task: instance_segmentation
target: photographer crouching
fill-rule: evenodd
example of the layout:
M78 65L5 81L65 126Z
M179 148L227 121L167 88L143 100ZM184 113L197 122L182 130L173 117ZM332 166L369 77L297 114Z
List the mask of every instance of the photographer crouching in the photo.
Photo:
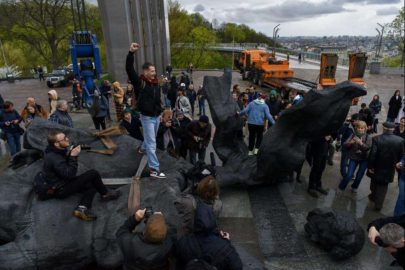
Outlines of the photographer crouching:
M138 210L135 215L130 216L118 230L116 234L116 238L123 255L124 263L124 269L129 270L145 270L149 269L164 270L170 269L170 264L169 259L171 255L172 247L172 241L166 236L167 230L165 220L161 212L153 213L152 207L148 207L142 210ZM143 219L146 225L143 232L132 233L136 226L140 224Z
M374 245L378 245L384 248L386 251L391 252L391 254L395 259L390 266L400 266L405 270L405 241L404 237L405 219L405 214L397 217L390 217L378 219L372 222L368 225L368 229L369 233L368 238Z
M117 199L121 194L121 190L111 190L105 187L98 171L92 169L76 177L78 169L78 157L81 151L81 146L70 146L69 140L65 134L59 131L51 131L47 136L48 146L46 147L42 171L36 175L34 183L34 188L38 198L41 200L46 200L54 198L63 199L68 197L76 193L81 193L83 196L74 212L74 216L87 220L94 220L97 216L90 211L93 199L97 191L100 195L100 201L105 202Z
M211 125L207 116L203 115L197 120L192 121L187 127L187 131L189 136L188 146L190 158L190 163L194 165L196 164L196 157L198 152L198 160L204 161L206 153L206 148L207 148L211 138Z

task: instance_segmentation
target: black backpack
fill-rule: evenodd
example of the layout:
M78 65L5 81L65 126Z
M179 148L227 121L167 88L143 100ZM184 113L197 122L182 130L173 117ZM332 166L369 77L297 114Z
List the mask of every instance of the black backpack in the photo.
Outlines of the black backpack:
M211 165L207 165L204 161L198 161L194 166L188 170L186 175L187 179L192 181L193 183L198 185L199 182L206 177L210 175L212 175L215 179L216 175L216 172L215 167ZM203 174L204 170L206 170L210 173L208 174Z
M226 246L220 250L214 258L208 254L203 256L201 248L195 235L191 234L186 236L190 247L193 253L198 258L188 261L184 269L187 270L217 270L216 265L220 264L228 257L232 250L232 247L228 242Z

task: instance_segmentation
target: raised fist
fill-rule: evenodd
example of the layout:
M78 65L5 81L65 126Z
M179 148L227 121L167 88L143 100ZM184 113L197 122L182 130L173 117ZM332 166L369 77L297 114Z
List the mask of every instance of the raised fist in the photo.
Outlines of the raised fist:
M139 47L140 49L140 45L136 43L132 43L130 47L130 51L133 52L135 52Z

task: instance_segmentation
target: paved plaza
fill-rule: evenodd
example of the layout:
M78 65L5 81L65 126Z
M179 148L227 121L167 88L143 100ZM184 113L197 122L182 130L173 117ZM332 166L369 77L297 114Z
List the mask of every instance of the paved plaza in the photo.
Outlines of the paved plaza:
M332 261L328 253L310 241L304 230L307 213L317 207L328 207L346 212L355 217L365 231L368 223L375 219L386 216L391 216L398 196L398 184L397 180L390 185L383 209L379 212L373 211L373 205L368 199L370 179L365 175L362 181L357 195L348 191L343 195L337 195L336 190L342 178L339 171L340 159L340 153L336 153L333 166L328 165L323 175L323 184L325 189L329 191L328 195L315 199L306 192L310 168L306 162L301 175L306 178L302 184L296 183L283 183L275 187L269 187L257 186L253 187L239 186L221 190L221 199L224 205L224 209L219 221L219 227L230 233L231 239L244 247L265 264L268 269L365 269L370 270L387 269L393 258L389 253L373 245L367 240L361 253L351 259L341 262ZM404 90L404 78L398 75L371 75L367 73L364 78L368 86L368 95L363 97L358 106L353 106L349 112L358 112L361 103L369 103L375 94L379 94L383 107L379 117L380 121L379 133L382 131L381 123L385 121L388 108L388 101L396 89ZM11 84L4 82L0 82L0 93L4 99L14 102L14 108L20 111L25 105L27 97L34 97L39 104L49 109L47 93L50 89L44 83L37 80L24 80ZM85 109L71 115L76 128L94 128L91 118ZM298 67L294 69L296 77L315 82L319 74L319 69L307 68L300 69L297 63ZM7 146L1 140L0 153L0 173L4 174L10 155ZM195 71L193 77L196 88L203 83L203 79L205 75L216 76L222 75L222 71ZM252 83L242 80L238 72L233 72L232 84L240 84L242 91ZM71 100L71 87L55 88L62 99ZM337 69L336 80L341 82L347 79L347 70ZM114 105L111 104L112 119L116 120ZM257 87L259 91L268 93L270 89ZM207 104L207 114L212 122ZM207 163L210 157L207 153ZM222 164L217 159L217 165ZM114 121L111 125L118 125ZM209 150L213 151L211 144Z

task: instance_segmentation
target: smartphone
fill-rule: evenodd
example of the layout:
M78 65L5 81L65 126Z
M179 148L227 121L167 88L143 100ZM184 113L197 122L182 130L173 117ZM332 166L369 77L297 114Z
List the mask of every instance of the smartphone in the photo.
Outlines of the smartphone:
M362 136L357 134L356 133L356 137L359 139L361 139Z

